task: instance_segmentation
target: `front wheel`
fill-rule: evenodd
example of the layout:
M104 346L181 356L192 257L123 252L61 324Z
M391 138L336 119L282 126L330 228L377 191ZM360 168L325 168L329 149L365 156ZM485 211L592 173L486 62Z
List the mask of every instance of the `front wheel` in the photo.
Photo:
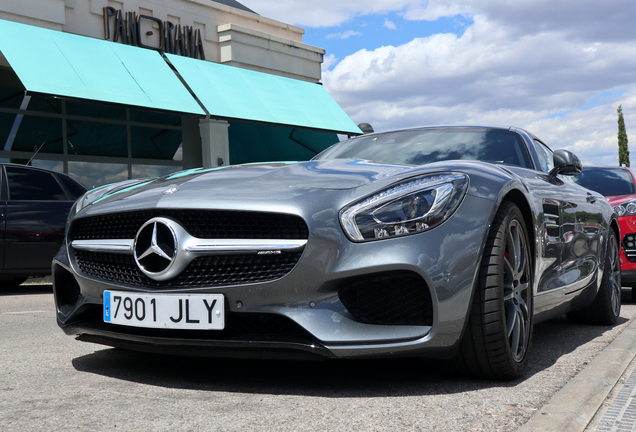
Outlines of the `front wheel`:
M526 369L533 328L533 293L531 255L527 231L522 213L515 204L507 201L501 205L491 227L480 268L478 281L468 321L466 332L462 340L459 351L453 360L456 369L462 373L477 378L500 379L514 379L522 376Z

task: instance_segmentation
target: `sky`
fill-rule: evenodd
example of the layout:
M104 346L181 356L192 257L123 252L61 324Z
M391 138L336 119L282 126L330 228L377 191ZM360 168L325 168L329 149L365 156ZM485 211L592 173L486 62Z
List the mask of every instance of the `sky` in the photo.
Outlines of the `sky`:
M553 149L565 148L577 154L585 164L618 165L617 108L622 105L628 137L635 132L629 148L636 167L636 2L632 0L390 0L324 0L317 2L302 0L239 0L245 5L263 16L305 28L303 43L326 49L321 82L355 123L369 122L376 131L431 125L479 124L521 127L535 134Z

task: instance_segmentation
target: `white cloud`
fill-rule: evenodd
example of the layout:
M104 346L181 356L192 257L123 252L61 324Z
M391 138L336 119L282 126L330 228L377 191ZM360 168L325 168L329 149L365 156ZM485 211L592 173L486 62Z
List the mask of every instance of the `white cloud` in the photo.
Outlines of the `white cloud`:
M596 30L586 28L587 19L581 17L582 26L552 24L538 16L530 17L528 21L547 24L531 31L531 26L516 9L511 15L519 18L508 23L500 16L493 18L483 11L473 16L474 22L461 37L451 34L440 34L414 40L400 46L387 46L371 51L362 50L347 57L323 75L324 85L356 123L369 122L378 130L434 124L500 124L524 127L544 139L552 148L571 148L587 163L617 163L616 124L616 107L622 102L627 126L636 123L636 47L627 37L623 41L611 35L595 37ZM605 91L627 89L623 96L601 99L596 107L582 111L582 107ZM600 9L594 8L598 20L606 22ZM567 113L559 117L549 118L559 112Z
M385 19L383 26L384 27L390 30L396 30L397 28L394 22L391 21L387 19Z
M323 62L321 66L322 70L323 73L329 69L339 61L340 60L334 56L336 55L330 54L325 56L324 57Z
M353 17L374 14L379 14L394 11L401 11L414 5L426 4L428 0L367 0L363 2L356 0L324 0L320 2L308 2L304 0L282 0L274 1L252 0L240 0L243 4L261 15L288 23L308 27L328 27L341 25Z
M322 80L326 88L356 123L369 122L378 131L396 128L435 124L503 124L523 127L538 135L553 148L568 148L576 152L585 163L617 164L617 106L622 103L628 135L633 132L632 143L636 143L636 35L631 21L636 14L636 3L631 0L515 0L371 0L364 2L349 0L328 0L311 4L298 0L259 2L248 0L243 3L266 16L299 25L319 27L339 25L354 17L372 14L397 13L405 19L433 21L441 17L470 16L474 22L462 35L440 34L413 40L398 46L386 46L373 50L361 50L346 57L336 64L337 59L330 58ZM598 99L590 109L590 102L608 91L615 96ZM636 149L632 153L636 165Z
M333 33L326 36L327 39L335 39L333 38L340 39L348 39L353 36L359 36L362 34L359 32L351 30L344 31L346 32Z
M460 2L456 3L454 2L438 1L432 0L428 2L421 2L415 1L408 4L403 18L410 20L419 20L434 21L442 17L450 17L465 14L472 14L474 11L469 1Z

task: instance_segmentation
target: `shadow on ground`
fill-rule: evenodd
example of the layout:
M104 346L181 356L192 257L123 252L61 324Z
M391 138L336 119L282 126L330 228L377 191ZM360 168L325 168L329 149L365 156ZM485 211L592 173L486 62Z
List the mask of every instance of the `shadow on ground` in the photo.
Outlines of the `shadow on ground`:
M0 288L0 296L19 296L23 295L46 294L53 294L53 289L51 284L36 284L30 285L24 284L17 287L5 288Z
M76 370L149 385L183 389L245 393L298 395L328 397L373 397L453 394L493 387L514 387L552 365L561 357L604 334L610 328L602 326L587 326L570 324L565 317L536 325L534 340L527 372L523 378L506 382L472 380L458 376L447 368L449 361L429 360L413 358L398 359L303 361L246 360L170 356L132 352L118 349L106 349L73 359L72 363ZM627 321L621 317L619 324Z

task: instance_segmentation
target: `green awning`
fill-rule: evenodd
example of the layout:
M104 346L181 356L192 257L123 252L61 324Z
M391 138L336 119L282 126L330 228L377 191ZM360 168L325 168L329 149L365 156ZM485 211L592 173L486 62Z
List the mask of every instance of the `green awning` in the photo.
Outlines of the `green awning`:
M321 85L283 77L181 56L165 54L209 113L216 118L235 119L321 130L345 134L361 134L362 132Z
M197 102L158 51L7 21L0 19L0 50L28 92L89 100L200 115L210 115L215 118L244 121L346 134L361 134L360 130L321 85L196 59L168 54L166 56L201 103Z
M158 52L126 45L8 21L0 20L0 50L9 63L28 92L60 96L201 115L205 113Z

